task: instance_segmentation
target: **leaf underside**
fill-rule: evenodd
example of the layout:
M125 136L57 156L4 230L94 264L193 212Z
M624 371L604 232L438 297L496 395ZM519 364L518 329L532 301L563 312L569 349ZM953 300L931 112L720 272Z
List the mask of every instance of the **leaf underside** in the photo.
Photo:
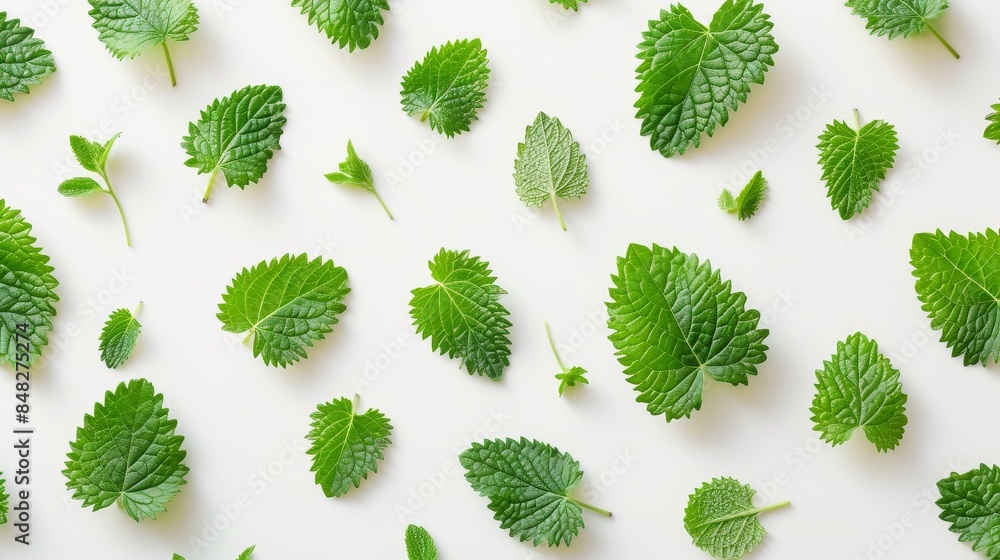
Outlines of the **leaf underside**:
M723 477L701 485L690 497L684 513L684 525L695 545L717 558L739 558L753 550L762 540L766 532L757 517L757 511L753 504L754 490L748 485L743 484L733 478Z
M947 0L847 0L846 6L852 8L852 13L866 19L868 28L873 36L886 36L890 39L900 36L906 37L911 34L924 32L930 20L934 19L943 13L949 4Z
M93 26L99 33L99 38L113 55L120 59L127 57L134 58L147 48L169 41L187 41L190 34L196 31L199 20L198 12L191 0L89 0L91 8L89 14L93 19Z
M43 40L34 37L34 29L21 25L19 19L9 19L6 12L0 11L0 98L13 102L15 93L29 94L29 86L40 84L45 77L55 72L56 68L50 51L46 49Z
M581 151L579 143L574 140L570 131L563 126L559 120L540 112L532 125L527 127L524 141L518 145L514 176L517 195L527 206L540 207L547 201L551 201L558 214L557 199L567 200L582 197L586 192L589 182L586 157Z
M402 106L407 115L419 115L422 120L427 120L432 129L449 137L469 131L471 123L478 118L477 114L486 101L485 90L490 72L488 65L487 54L479 39L449 42L442 46L432 48L422 61L416 63L402 79Z
M311 414L312 428L306 438L313 443L307 453L313 456L313 464L310 470L316 473L315 480L327 497L339 497L345 494L353 487L357 488L368 475L378 471L378 462L383 459L383 451L390 443L391 426L389 421L379 410L371 409L362 414L357 413L354 403L345 397L318 406L317 411Z

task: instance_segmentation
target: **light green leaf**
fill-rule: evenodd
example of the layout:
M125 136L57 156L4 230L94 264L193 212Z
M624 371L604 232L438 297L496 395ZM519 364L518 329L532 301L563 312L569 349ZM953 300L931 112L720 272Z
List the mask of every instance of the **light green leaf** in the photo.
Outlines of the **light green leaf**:
M60 194L67 197L77 197L99 192L107 194L111 197L118 211L122 223L127 247L131 245L130 234L123 208L112 186L106 170L106 164L112 147L121 133L113 135L105 144L89 140L83 137L74 135L70 136L70 143L72 151L83 168L99 175L105 183L106 188L102 188L94 179L81 177L73 178L63 182L57 189Z
M328 173L324 176L333 183L358 187L374 195L390 219L394 219L391 213L377 191L374 182L370 166L358 156L350 139L347 146L347 159L339 164L339 172Z
M122 365L130 356L134 348L141 329L141 325L136 317L143 302L139 302L135 312L123 308L116 310L110 315L103 328L100 337L100 344L101 358L109 369L114 369Z
M405 541L408 560L437 560L437 551L432 538L428 532L422 527L411 524L406 528L405 535Z
M817 391L810 410L813 414L814 429L822 434L822 439L836 446L848 441L856 428L862 428L868 440L882 453L895 448L901 441L906 423L905 408L907 397L903 394L898 372L886 357L879 352L877 343L859 332L838 343L836 352L829 361L824 361L824 369L816 371Z
M319 405L317 411L311 414L312 428L306 438L313 442L307 453L313 456L313 464L310 470L316 473L315 480L327 497L341 497L353 487L357 488L369 474L378 472L378 462L383 460L383 451L391 442L389 438L392 428L389 419L376 409L370 409L362 414L357 413L357 395L354 402L346 398L341 398Z
M261 356L265 364L285 367L307 357L305 348L313 346L313 341L324 339L338 321L338 315L346 310L343 300L349 291L346 270L321 257L309 261L306 253L295 256L287 255L269 261L262 261L251 269L244 268L234 279L224 295L217 314L226 332L246 333L245 341L253 338L253 357Z
M74 177L63 182L58 186L57 191L64 196L69 197L77 197L99 192L103 192L103 188L94 179L86 177Z
M9 19L6 12L0 10L0 98L13 102L15 93L29 94L29 86L40 84L43 79L54 72L56 68L50 51L46 50L43 40L34 37L34 31L31 27L22 26L19 19Z
M418 334L425 339L430 338L432 349L451 358L458 357L470 374L484 375L499 382L509 361L510 350L508 310L498 301L506 292L496 284L488 263L470 255L468 250L459 252L442 249L428 265L436 284L412 290L411 313Z
M584 526L581 511L585 508L608 517L611 513L568 496L579 484L583 476L579 463L571 456L545 443L521 438L520 440L506 439L487 440L480 443L474 442L470 448L461 453L460 461L466 471L465 477L474 490L490 500L489 507L502 529L508 529L511 536L524 541L531 541L534 546L545 543L551 546L568 545Z
M709 262L700 262L697 256L683 253L677 249L631 244L624 257L618 257L618 274L612 277L611 300L607 305L609 316L608 325L613 332L609 337L614 345L628 380L639 393L638 402L647 403L647 410L654 415L664 414L667 421L687 417L702 405L702 392L706 377L734 385L747 385L750 376L757 375L757 365L765 361L767 329L759 329L760 312L745 309L746 297L742 292L732 292L731 282L722 280L719 272L712 269Z
M189 469L182 463L187 453L180 448L184 438L174 434L177 422L169 418L163 405L163 395L156 393L152 384L143 378L119 384L115 392L107 391L104 404L96 403L93 415L85 415L83 425L78 428L63 472L74 499L83 500L83 506L99 510L118 502L128 515L136 521L152 518L166 510L166 505L181 489Z
M532 125L527 127L524 142L518 145L514 176L517 195L529 206L540 207L550 199L562 229L567 230L558 206L558 199L581 198L586 192L589 180L585 155L581 153L579 143L573 140L571 132L563 126L559 120L540 112Z
M417 62L404 77L401 84L402 106L407 115L419 115L421 122L428 121L432 129L449 137L468 131L472 121L477 120L478 110L483 107L486 97L484 92L490 72L488 66L487 53L478 39L449 42L442 46L432 48L421 62Z
M30 235L32 226L24 220L20 211L10 207L0 198L0 364L7 363L13 365L19 362L25 366L31 366L40 355L48 342L47 333L52 330L52 320L56 313L55 304L59 299L54 292L59 283L52 275L53 269L49 264L49 258L35 245L36 239ZM17 347L18 343L29 345L27 352L21 352Z
M548 0L553 4L558 4L567 9L571 9L577 12L579 4L588 2L588 0Z
M6 491L6 482L2 477L4 473L0 472L0 525L6 524L8 520L7 515L9 511L9 497Z
M732 478L722 476L702 485L691 495L684 513L684 526L696 546L717 558L736 559L752 551L762 540L766 532L757 518L758 514L791 505L785 502L759 508L753 506L754 489Z
M190 123L188 135L184 137L181 146L190 157L184 164L198 170L199 174L210 173L210 179L203 198L203 202L208 202L217 173L222 172L229 187L238 186L242 189L251 183L257 183L267 170L267 164L275 150L280 150L280 139L286 119L283 115L285 105L282 101L282 89L278 86L256 85L233 92L230 96L215 100L202 112L199 121Z
M941 42L957 60L960 56L929 21L939 16L949 7L948 0L847 0L846 6L852 8L852 13L867 20L866 28L870 30L872 35L887 36L890 40L898 36L906 37L914 33L918 34L927 29Z
M1000 145L1000 103L991 105L992 112L985 118L989 123L984 132L984 136L986 139L995 141Z
M919 233L914 236L910 255L916 281L916 292L924 311L928 313L932 328L941 331L941 341L951 348L955 357L962 355L965 366L980 362L984 367L991 358L995 363L1000 357L1000 236L994 230L962 236L954 232L946 234L939 230L935 233Z
M551 334L548 323L545 323L545 330L550 347L561 370L555 377L560 383L558 390L560 398L567 387L574 387L578 385L590 384L586 377L587 370L579 366L567 367L562 361Z
M387 0L292 0L292 6L300 8L302 14L307 15L309 23L314 25L341 48L348 47L352 53L356 48L365 49L378 38L379 28L383 23L382 10L388 11L390 6Z
M92 141L82 136L76 135L71 135L69 139L72 151L80 165L86 170L95 173L100 173L104 168L102 162L105 149L104 145L99 142Z
M669 11L661 10L659 20L651 20L640 44L638 58L642 61L637 70L639 98L635 105L638 118L642 119L641 134L650 137L650 147L667 157L683 153L691 147L699 147L702 133L712 136L717 126L723 126L728 122L730 113L746 100L752 84L763 84L765 74L778 47L770 33L773 26L762 5L751 0L724 0L708 27L698 22L686 8L678 4L672 5Z
M982 464L979 468L961 474L954 472L948 477L941 480L936 485L942 497L935 503L941 510L940 518L950 524L949 531L959 534L959 542L971 542L973 550L982 554L992 560L1000 559L1000 498L1000 467Z
M874 192L879 190L879 185L893 165L899 145L894 126L881 120L872 121L861 128L859 114L855 109L853 128L843 121L833 121L819 137L820 164L823 170L822 180L827 184L828 195L833 209L838 211L841 218L847 220L868 207Z
M743 221L752 218L759 208L767 189L767 181L763 178L762 171L757 171L736 197L727 189L723 190L718 199L718 205L723 210L737 215L738 220Z
M93 26L99 33L99 38L114 56L121 59L127 56L133 58L148 48L157 45L161 45L165 58L172 85L176 86L176 79L167 44L167 40L180 41L187 41L190 34L196 31L199 20L198 12L191 0L89 0L92 10L88 13L94 20Z

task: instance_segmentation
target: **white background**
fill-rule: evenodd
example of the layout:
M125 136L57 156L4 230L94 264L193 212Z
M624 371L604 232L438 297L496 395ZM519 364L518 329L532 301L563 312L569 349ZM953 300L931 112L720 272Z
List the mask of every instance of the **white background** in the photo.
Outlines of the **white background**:
M951 470L998 462L997 368L964 367L936 337L914 294L908 252L914 232L954 229L964 233L996 226L1000 148L981 137L990 104L1000 95L1000 36L994 32L1000 5L982 0L955 3L938 25L964 57L956 62L930 35L901 40L872 37L840 1L766 0L779 47L774 66L725 128L686 155L667 160L650 150L633 116L635 55L641 32L666 2L594 0L574 14L544 1L407 0L396 4L375 45L347 56L283 1L197 0L203 23L188 43L171 45L180 85L169 88L158 48L134 60L116 61L99 42L83 1L4 1L10 14L33 24L54 54L59 71L30 94L0 105L0 194L30 220L62 283L50 358L33 382L34 456L32 546L15 545L12 526L0 528L0 558L166 559L172 554L228 560L250 544L258 544L255 560L356 558L403 559L403 529L409 521L429 528L444 558L707 559L691 544L681 522L688 494L711 476L732 475L794 505L762 518L769 532L754 559L977 558L937 517L935 482ZM615 261L630 241L675 246L709 259L763 313L770 330L768 359L747 388L708 383L703 408L690 419L668 423L647 413L620 371L601 316ZM115 506L94 514L69 498L61 471L76 426L108 389L135 376L148 378L165 395L188 454L189 483L159 519L136 524ZM611 520L585 512L586 528L570 549L533 549L504 534L486 504L450 466L472 436L532 436L572 453L585 469L584 494L616 514ZM348 269L352 291L336 331L287 371L268 367L223 332L215 315L221 292L241 268L288 252L327 256ZM514 352L502 383L471 377L412 335L394 360L382 356L383 346L413 332L408 317L409 289L430 283L426 261L441 247L469 249L488 260L508 294ZM817 442L809 418L815 372L839 340L858 329L876 339L902 372L909 422L900 448L880 455L860 435L835 450ZM242 191L218 185L208 207L198 202L207 177L184 165L181 136L210 100L256 82L283 86L289 122L264 180ZM399 77L432 46L461 37L482 37L493 69L487 103L470 133L445 141L399 109ZM377 474L342 499L327 499L312 479L303 439L316 403L355 393L393 419L393 442ZM900 155L872 209L846 224L831 209L820 181L815 138L832 119L848 119L852 108L897 125ZM570 233L561 232L549 208L533 215L517 198L511 176L517 142L540 109L562 119L589 153L591 190L583 200L562 204ZM127 249L110 199L63 199L55 186L73 172L67 135L84 132L102 138L119 131L109 170L132 224L134 249ZM143 332L133 358L117 372L99 362L97 336L109 311L141 301ZM742 168L763 169L772 186L759 216L743 224L715 208L716 195ZM396 221L390 223L370 195L329 184L322 176L343 159L348 137L371 165ZM543 336L547 319L571 362L591 370L591 385L558 399L555 364ZM251 501L199 554L190 544L242 493ZM8 434L14 401L12 375L7 378L0 431ZM370 383L356 390L367 360L388 366ZM687 7L707 23L718 3L691 0ZM397 512L414 491L430 495L403 520ZM444 468L449 472L432 492L426 482ZM0 453L0 468L9 472L14 455ZM500 427L489 421L493 410L507 417ZM869 552L874 541L890 550Z

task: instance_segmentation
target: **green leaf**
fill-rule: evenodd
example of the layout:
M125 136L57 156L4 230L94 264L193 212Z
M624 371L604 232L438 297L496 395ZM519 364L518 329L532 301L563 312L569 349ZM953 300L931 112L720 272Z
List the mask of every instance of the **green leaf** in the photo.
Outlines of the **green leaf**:
M347 159L339 164L339 172L329 173L324 176L333 183L358 187L374 195L390 219L394 219L391 213L377 191L374 182L370 166L358 156L350 139L347 145Z
M94 179L86 177L75 177L62 182L57 189L60 194L67 197L77 197L99 192L103 192L103 188Z
M422 527L411 524L406 528L405 535L405 541L408 560L437 560L437 551L432 538L428 532Z
M199 21L197 9L191 0L89 0L92 10L88 13L94 20L93 26L99 33L99 38L113 55L119 59L126 57L134 58L149 47L161 44L172 85L176 86L176 79L167 44L167 40L180 41L187 41L190 34L196 31Z
M29 86L40 84L42 79L55 72L56 68L50 51L46 50L43 40L33 37L34 29L21 25L19 19L9 19L6 12L0 10L0 98L13 102L15 93L29 94Z
M995 141L1000 145L1000 103L996 104L991 105L992 112L985 118L989 123L984 132L984 138Z
M314 25L342 49L347 45L352 53L356 48L365 49L378 38L380 26L384 23L382 11L391 9L387 0L292 0L292 6L300 8L302 14L307 15L309 23Z
M76 135L71 135L69 139L72 151L77 160L84 169L96 173L101 173L105 166L102 164L104 152L104 145L99 142L92 141L82 136Z
M874 192L879 190L879 185L893 165L898 148L897 135L893 126L881 120L875 120L861 127L859 113L855 110L853 127L842 121L833 121L819 137L820 164L823 170L822 180L826 183L828 193L833 209L838 211L841 218L846 221L869 206Z
M706 377L736 386L747 384L749 377L757 373L757 365L765 360L767 329L759 329L760 312L745 309L746 297L742 292L733 292L729 281L723 281L719 272L712 269L709 262L700 262L697 256L683 253L677 249L631 244L625 256L618 258L618 275L614 276L608 305L610 336L628 380L640 394L636 401L647 404L647 410L654 415L664 414L667 421L687 417L702 405L702 392Z
M484 92L490 72L488 66L487 53L478 39L449 42L442 46L432 48L421 62L417 62L404 77L401 84L402 106L407 115L419 115L421 122L428 121L432 129L449 137L468 131L472 121L477 120L477 112L484 104L486 97Z
M712 136L717 126L724 126L729 119L729 113L746 101L751 84L762 84L768 67L773 65L772 55L779 49L770 33L773 26L762 5L751 0L724 0L708 27L698 22L686 8L678 4L660 12L660 20L651 20L640 44L638 58L642 61L637 69L639 99L636 103L637 117L642 119L641 134L650 136L650 146L667 158L699 146L702 133Z
M550 347L562 372L556 374L556 379L560 381L558 392L560 398L563 394L565 388L578 385L589 384L589 382L585 376L589 372L580 366L566 367L561 358L556 347L550 331L548 323L545 323L545 328L546 334Z
M890 40L900 35L905 38L911 34L918 34L927 29L941 42L957 60L960 56L929 21L939 16L949 7L948 0L847 0L846 6L852 8L852 13L867 20L866 28L870 30L872 35L887 36Z
M954 232L946 235L940 229L935 233L919 233L914 236L910 255L916 281L916 292L924 311L928 313L932 328L941 331L941 341L946 343L955 357L962 355L965 366L980 362L984 367L991 358L996 362L1000 357L1000 331L997 327L1000 322L1000 236L994 230L962 236Z
M255 546L251 546L245 550L238 556L237 560L249 560L249 559L255 548ZM177 554L173 554L172 560L185 560L184 557Z
M101 353L101 358L109 369L114 369L122 365L130 356L134 348L141 329L141 325L136 317L143 302L139 302L135 312L123 308L116 310L110 315L101 332L99 349Z
M0 525L6 524L8 520L7 515L9 511L9 497L6 491L6 482L2 477L4 473L0 472Z
M727 189L723 190L718 200L719 207L726 212L736 214L739 221L743 221L752 218L759 208L767 189L767 181L763 178L762 171L757 171L736 197Z
M257 183L263 176L274 151L280 149L280 139L286 119L283 115L285 105L282 101L282 89L277 86L258 85L249 86L234 92L230 96L215 100L201 113L199 121L190 123L188 135L184 137L181 146L190 157L184 165L198 169L199 174L210 173L210 179L202 201L208 202L217 173L222 172L229 187L238 186L242 189L251 183Z
M572 133L561 124L558 118L552 118L540 111L532 125L527 127L524 142L518 145L514 176L517 195L529 206L540 207L550 199L562 229L567 230L556 199L581 198L586 192L589 182L586 158L580 151L580 144L573 140Z
M961 474L954 472L948 477L941 480L936 485L942 497L935 503L941 510L940 518L950 524L949 531L959 534L959 542L971 542L973 550L981 553L991 560L1000 559L1000 490L1000 467L982 464L979 468Z
M696 546L717 558L736 559L752 551L762 540L766 532L757 518L758 514L790 505L788 501L760 508L753 507L754 489L732 478L722 476L702 485L691 495L684 513L684 526Z
M285 367L307 357L305 347L312 347L315 340L323 340L338 322L338 315L346 310L343 300L349 291L346 270L320 257L310 261L305 253L294 257L288 254L270 261L262 261L251 269L244 268L234 279L224 295L217 314L226 332L246 333L245 341L253 338L253 357L261 356L265 364Z
M41 354L48 342L47 333L52 330L52 320L56 313L55 304L59 299L54 292L59 283L52 275L53 269L49 264L49 258L35 245L36 239L30 235L32 226L24 220L20 211L10 207L0 198L0 363L31 365ZM17 343L28 344L27 352L18 351Z
M140 521L166 511L166 504L180 491L189 470L182 462L187 454L180 448L184 438L174 434L177 422L169 418L163 404L163 395L156 393L152 384L143 378L119 384L114 393L107 391L103 404L96 403L93 415L85 415L82 427L78 428L63 472L74 499L83 500L83 505L97 511L117 502L133 520Z
M571 9L577 12L579 4L588 2L588 0L548 0L553 4L558 4L567 9Z
M412 290L411 313L418 334L425 339L430 338L432 349L451 358L458 357L470 374L484 375L499 382L509 361L510 350L508 310L498 300L507 293L496 284L488 263L471 255L468 250L459 252L442 249L428 265L436 284Z
M814 429L822 434L822 439L836 446L848 441L856 428L862 428L868 440L882 453L895 448L901 441L906 423L905 408L907 397L903 394L898 372L884 355L879 352L877 343L859 332L838 343L836 352L829 361L825 361L823 369L816 371L817 391L810 410L813 414Z
M311 414L312 424L307 439L313 442L307 453L313 456L313 464L310 470L316 473L315 480L327 497L341 497L353 487L357 488L369 474L378 472L378 462L383 460L383 451L391 442L389 438L392 430L389 419L376 409L370 409L362 414L357 413L357 395L354 402L346 398L341 398L319 405L317 411Z
M520 440L500 439L475 442L460 455L460 461L466 471L465 477L475 491L490 500L489 509L495 513L494 518L501 522L500 527L509 530L510 536L519 537L522 542L530 540L535 547L544 542L551 546L568 545L584 526L582 515L583 508L610 517L611 513L568 496L579 484L583 475L578 462L571 456L545 443L521 438Z

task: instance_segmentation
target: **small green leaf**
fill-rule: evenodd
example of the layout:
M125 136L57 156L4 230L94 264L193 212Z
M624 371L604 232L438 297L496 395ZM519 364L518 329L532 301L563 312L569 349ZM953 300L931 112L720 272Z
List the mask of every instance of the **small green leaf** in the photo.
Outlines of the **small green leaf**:
M103 188L93 178L81 177L75 177L65 181L58 186L57 191L64 196L69 197L77 197L99 192L104 192Z
M589 184L588 172L585 155L581 153L579 143L573 140L571 132L563 126L559 120L540 112L532 125L527 127L524 142L518 145L514 176L517 195L529 206L540 207L547 201L551 201L561 227L566 232L566 226L558 205L558 199L582 198Z
M95 173L101 173L104 169L103 161L105 161L104 154L104 145L98 142L92 141L84 137L77 135L71 135L69 139L72 151L80 165L86 170Z
M70 136L70 143L72 150L82 167L99 175L105 182L107 188L102 188L94 179L78 177L63 182L58 188L58 192L68 197L78 197L97 192L108 194L112 199L118 211L122 223L127 247L131 245L130 235L124 211L108 177L106 170L106 164L112 147L121 133L113 135L105 144L89 140L83 137L74 135Z
M437 560L437 551L435 545L431 536L424 528L416 525L411 524L406 528L405 535L405 542L408 560Z
M391 221L393 216L376 190L370 166L358 156L350 139L347 146L347 159L339 164L339 172L330 173L325 176L330 182L358 187L374 195Z
M866 28L870 30L872 35L886 36L891 40L898 36L906 37L912 34L922 33L925 29L929 30L955 58L960 58L958 53L930 22L941 15L949 6L948 0L847 0L846 6L852 8L852 13L867 20Z
M826 183L831 204L843 220L847 220L866 209L871 202L874 192L879 191L880 183L886 176L887 171L892 168L899 147L895 128L890 124L881 120L872 121L861 128L859 112L855 109L853 127L842 121L835 121L827 126L826 130L819 136L820 163L823 170L822 180Z
M989 140L995 141L1000 145L1000 103L991 105L992 112L985 118L989 123L984 132L984 137Z
M131 355L141 330L141 326L136 317L142 305L141 301L134 312L123 308L115 311L110 315L101 332L99 349L101 353L101 358L109 369L114 369L122 365Z
M316 473L315 480L327 497L341 497L353 487L357 488L368 475L378 471L378 464L383 458L383 451L391 442L389 438L392 428L389 419L376 409L370 409L361 415L357 411L357 396L354 402L346 398L341 398L319 405L317 411L311 414L312 428L306 438L313 442L307 453L313 456L313 464L310 470Z
M0 472L0 525L6 524L8 520L7 515L9 511L9 497L6 491L6 482L2 477L4 473Z
M13 102L15 93L29 94L29 86L40 84L43 79L54 72L56 68L50 51L46 50L43 40L34 37L34 29L21 25L19 19L9 19L6 12L0 11L0 98Z
M487 54L479 39L447 42L440 47L434 47L425 56L422 62L417 62L404 77L401 84L402 106L407 115L419 115L421 122L428 121L432 129L449 137L468 131L472 121L477 120L478 110L483 107L486 97L484 92L490 72L488 65Z
M696 546L717 558L736 559L752 551L762 540L766 532L757 518L758 514L791 505L788 501L759 508L753 506L755 490L733 478L723 477L702 485L691 495L684 513L684 526Z
M307 15L309 24L315 24L317 28L341 48L348 47L352 53L356 48L365 49L379 37L379 28L384 22L382 12L391 9L388 0L292 0L291 5L300 8L302 14Z
M762 171L757 171L736 197L728 190L724 190L720 195L718 202L719 207L726 212L736 214L739 221L743 221L752 218L758 210L767 190L767 181L763 178Z
M578 366L568 367L564 365L556 347L550 331L548 323L545 323L545 329L548 341L557 363L562 371L555 376L560 382L558 393L561 398L566 387L574 387L579 384L589 384L589 381L585 377L588 372L583 368Z
M978 468L961 474L955 472L936 483L942 497L935 503L941 510L940 518L950 524L949 531L959 534L959 542L971 542L973 551L979 552L991 560L1000 559L1000 540L996 537L1000 531L1000 467L983 464Z

